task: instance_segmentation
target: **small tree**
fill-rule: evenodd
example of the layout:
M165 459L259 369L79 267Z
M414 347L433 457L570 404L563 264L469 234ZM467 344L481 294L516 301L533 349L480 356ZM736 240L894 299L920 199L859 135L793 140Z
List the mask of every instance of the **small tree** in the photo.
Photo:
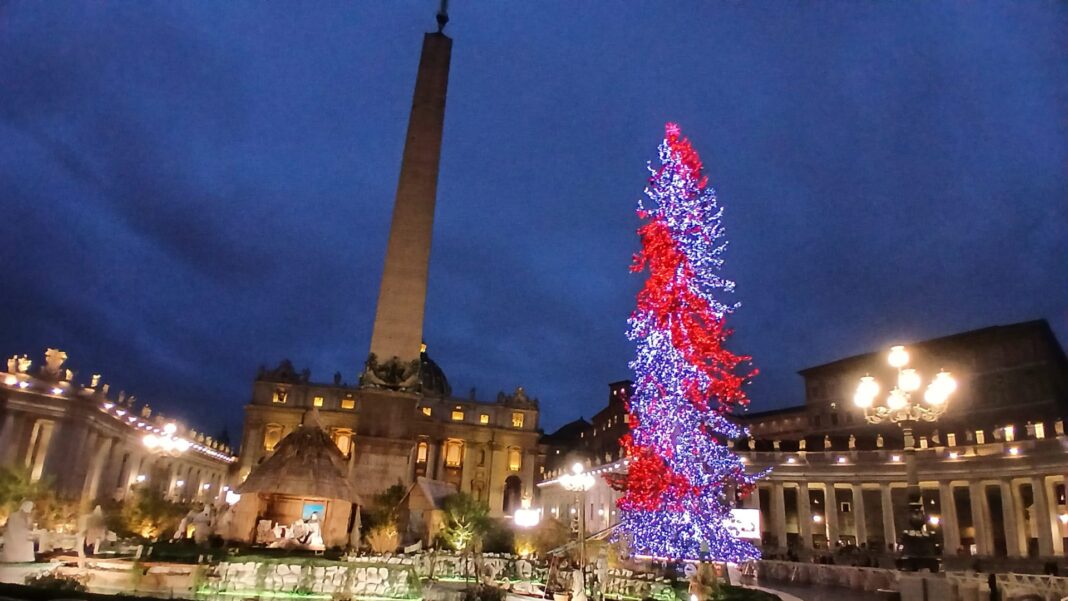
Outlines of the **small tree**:
M442 531L442 538L454 549L461 552L466 552L474 549L489 529L488 507L467 493L455 493L443 499L444 523Z
M56 530L73 529L75 525L77 509L75 503L59 498L49 479L33 481L28 470L0 468L0 523L6 522L8 516L24 501L34 502L34 518L38 525L43 528Z
M161 491L151 487L143 486L135 486L122 506L121 515L126 529L129 533L149 539L154 539L176 528L183 516L187 514L189 509L188 505L173 502L166 499Z
M399 543L399 538L398 531L394 523L387 522L376 526L371 529L366 537L366 541L374 553L380 554L391 553L395 551Z

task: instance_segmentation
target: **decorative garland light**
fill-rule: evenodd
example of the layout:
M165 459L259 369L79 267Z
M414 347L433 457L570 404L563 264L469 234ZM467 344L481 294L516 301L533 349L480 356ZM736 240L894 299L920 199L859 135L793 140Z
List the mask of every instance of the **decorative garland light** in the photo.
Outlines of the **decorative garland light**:
M760 555L751 543L733 537L723 523L730 517L729 489L748 496L765 472L747 474L741 460L725 443L748 433L727 418L734 408L749 405L743 386L758 370L750 368L750 357L733 353L723 347L731 332L724 320L739 304L725 304L719 296L733 291L734 283L720 275L726 245L721 211L697 153L675 124L668 124L659 152L660 166L650 167L651 177L637 212L644 223L638 231L643 245L632 266L632 272L649 272L629 322L628 338L637 344L637 355L630 365L635 374L634 393L626 399L630 432L622 440L629 461L627 477L611 479L626 491L617 504L622 513L617 537L627 539L635 555L720 561L743 561Z

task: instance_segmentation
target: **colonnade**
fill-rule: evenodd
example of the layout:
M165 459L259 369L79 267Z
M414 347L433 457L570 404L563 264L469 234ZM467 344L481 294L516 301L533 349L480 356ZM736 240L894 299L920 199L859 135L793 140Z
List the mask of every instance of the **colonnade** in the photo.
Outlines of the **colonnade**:
M925 527L940 541L945 555L968 554L1016 558L1029 556L1052 557L1064 554L1068 520L1064 494L1065 475L1042 473L998 477L995 472L982 470L969 479L922 480L920 486L928 522ZM907 528L907 485L902 479L898 481L859 477L846 479L836 478L831 474L813 474L806 480L791 479L788 474L778 476L774 474L740 504L760 510L765 546L782 550L790 548L801 551L832 548L840 544L853 544L878 551L896 549L899 533Z

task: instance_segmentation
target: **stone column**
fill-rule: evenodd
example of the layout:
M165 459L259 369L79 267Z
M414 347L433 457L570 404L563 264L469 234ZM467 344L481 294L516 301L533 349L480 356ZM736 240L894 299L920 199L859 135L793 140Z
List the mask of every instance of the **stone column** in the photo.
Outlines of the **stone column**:
M461 473L460 484L458 488L459 492L470 492L470 483L471 469L475 454L472 450L470 444L465 441L462 452L461 459Z
M437 463L437 457L439 453L438 443L433 441L427 440L428 446L427 460L425 468L425 477L432 479L436 478L435 470Z
M102 438L97 443L89 467L82 493L82 504L90 504L98 497L99 486L102 472L114 441L112 438Z
M1011 558L1024 556L1026 551L1022 537L1022 525L1017 522L1017 511L1015 505L1016 500L1011 479L1004 479L999 482L1002 502L1002 516L1005 535L1007 556Z
M960 538L959 523L955 503L955 499L951 482L939 482L940 503L942 511L941 522L943 537L943 554L952 557L960 546Z
M8 467L12 465L17 454L19 443L18 438L15 434L16 431L15 412L9 408L4 418L2 427L0 427L0 466Z
M825 498L826 505L825 516L827 527L828 547L833 550L840 539L839 520L837 499L835 489L833 483L825 483Z
M752 492L742 501L743 507L747 508L760 510L760 500L759 485L752 490Z
M1056 488L1052 479L1046 479L1045 484L1045 493L1048 505L1049 527L1051 533L1053 554L1058 556L1064 553L1063 539L1060 534L1061 533L1058 515L1058 505L1056 493ZM1065 493L1068 494L1068 488Z
M989 512L985 494L985 486L980 482L974 481L969 483L969 490L973 528L975 532L975 538L978 555L990 555L993 551L990 541L989 522L988 516Z
M770 502L771 506L772 523L773 531L777 539L777 547L785 550L787 541L786 530L785 500L784 495L783 483L777 481L772 483L771 496Z
M1051 515L1046 493L1045 479L1040 476L1033 476L1030 480L1034 502L1033 509L1031 517L1036 525L1039 553L1042 558L1052 556L1054 552L1050 519Z
M797 508L799 529L799 533L801 540L801 548L807 550L811 550L813 537L812 532L812 513L811 506L810 493L807 481L802 481L798 483L798 499Z
M868 539L865 504L864 501L862 484L856 483L852 485L853 507L856 543L858 546L862 543L867 543Z
M880 483L880 489L882 512L882 518L885 544L892 545L896 548L897 540L892 497L891 487L889 483Z

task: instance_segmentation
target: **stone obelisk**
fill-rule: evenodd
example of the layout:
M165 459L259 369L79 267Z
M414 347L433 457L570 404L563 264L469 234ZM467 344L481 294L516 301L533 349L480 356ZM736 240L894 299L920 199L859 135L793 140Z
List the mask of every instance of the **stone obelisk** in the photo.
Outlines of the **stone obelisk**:
M391 225L370 350L380 366L396 358L397 367L409 365L420 356L428 275L429 260L439 167L452 40L442 32L447 18L443 10L438 16L438 32L425 34L413 98Z

